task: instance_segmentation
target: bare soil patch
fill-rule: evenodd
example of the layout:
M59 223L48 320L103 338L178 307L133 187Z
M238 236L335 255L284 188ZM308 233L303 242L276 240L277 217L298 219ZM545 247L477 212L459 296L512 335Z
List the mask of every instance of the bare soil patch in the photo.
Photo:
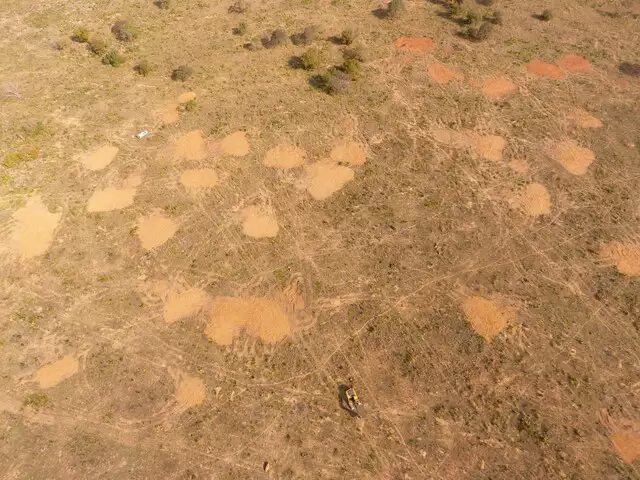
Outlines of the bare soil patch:
M463 76L458 70L451 68L439 63L431 63L427 65L427 71L429 76L434 83L443 85L448 83L454 80L458 80L463 78Z
M246 132L242 131L237 131L227 136L221 140L218 146L221 152L227 155L237 157L242 157L248 154L250 150L250 146L247 137Z
M167 323L171 323L192 317L196 315L209 304L210 300L209 296L203 289L193 287L180 292L170 291L164 303L163 316Z
M366 161L366 154L361 145L356 142L350 141L341 141L335 145L330 154L331 160L336 163L354 165L363 165Z
M181 409L187 409L202 404L206 396L206 391L204 381L197 377L181 374L176 389L176 401Z
M305 167L306 176L304 182L307 190L312 197L317 200L323 200L329 197L341 189L354 178L355 173L351 168L334 163L330 161L320 161Z
M52 243L54 234L63 214L61 213L51 213L43 202L40 196L36 195L28 199L26 206L15 211L12 216L16 223L13 228L11 239L11 243L14 251L18 253L23 259L29 259L46 253Z
M587 148L578 146L574 141L563 141L554 145L552 155L568 172L574 175L581 176L586 174L590 165L595 161L595 153L591 150Z
M523 174L528 172L529 170L529 165L526 160L522 159L514 159L509 162L508 165L515 172Z
M557 60L557 64L562 68L567 71L571 73L582 73L591 71L592 68L590 63L585 59L577 55L569 54L562 57Z
M498 306L494 301L478 296L467 297L462 306L463 311L468 322L474 330L488 342L491 342L514 318L514 313L512 310Z
M87 153L81 157L80 162L89 170L95 171L104 169L108 165L114 160L119 150L118 147L111 145L103 145Z
M497 100L503 99L511 95L517 91L516 85L506 77L502 76L488 78L481 83L481 92L489 98Z
M160 246L167 242L173 236L177 230L177 224L171 219L167 217L160 211L156 211L141 219L137 228L137 234L142 246L146 250L151 250Z
M522 206L526 214L530 216L535 217L543 215L547 215L551 213L551 197L546 187L539 183L532 183L527 186L522 198Z
M219 180L218 176L215 170L208 168L203 168L199 169L193 169L184 171L180 177L181 184L188 190L192 192L197 192L211 188L217 185Z
M503 151L506 146L506 141L503 137L495 135L489 135L487 136L477 136L475 143L475 151L480 158L491 161L501 161L503 157Z
M546 78L556 80L560 80L565 77L565 73L561 69L554 65L536 59L531 62L527 65L527 72L532 75L536 77Z
M279 230L279 228L277 220L272 209L267 207L254 205L245 208L242 212L241 215L243 219L243 231L245 235L255 238L272 238L276 236Z
M183 93L177 97L177 102L180 104L184 104L194 100L196 100L197 96L195 92L185 92Z
M177 160L203 160L206 156L205 142L201 130L195 130L187 133L175 140L173 146L173 154Z
M623 430L611 434L610 437L612 443L616 451L623 461L630 464L640 459L640 432L636 431Z
M415 38L407 37L400 37L394 41L394 45L397 49L407 51L413 53L421 53L433 51L435 48L435 42L431 38L423 37L413 37Z
M77 359L71 355L68 355L57 361L40 368L34 375L33 380L38 383L39 387L45 389L53 387L76 374L79 370L79 363Z
M588 128L595 129L603 127L603 122L599 119L597 117L593 116L586 112L578 109L575 113L570 116L575 125L581 128Z
M263 163L267 167L283 169L290 169L299 167L305 164L306 160L307 154L303 149L294 146L287 143L282 143L267 151Z
M603 261L615 265L620 273L630 276L640 276L640 242L635 241L625 242L615 241L602 245L600 254Z

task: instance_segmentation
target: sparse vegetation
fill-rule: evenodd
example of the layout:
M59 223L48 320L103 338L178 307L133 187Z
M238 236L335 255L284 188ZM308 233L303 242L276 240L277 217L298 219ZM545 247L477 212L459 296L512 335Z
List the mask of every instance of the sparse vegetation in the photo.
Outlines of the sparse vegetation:
M34 122L29 122L24 128L25 133L32 138L42 138L51 136L51 132L44 122L39 120Z
M48 405L49 403L49 398L47 395L40 393L34 393L27 395L23 402L23 406L31 408L35 410L38 410Z
M461 33L462 36L473 41L480 42L488 39L492 32L493 28L493 24L489 22L485 21L481 25L477 26L470 26L464 29Z
M267 48L273 48L279 46L285 45L288 41L287 36L285 31L281 29L277 29L271 33L270 37L263 39L263 45Z
M234 13L238 14L245 13L249 8L249 4L247 1L243 0L235 0L231 5L228 10L230 13Z
M171 76L172 80L177 81L181 81L183 82L187 80L192 76L194 72L192 68L188 66L183 66L178 67L172 71L172 75Z
M87 28L83 27L78 27L80 28L75 29L72 36L72 40L75 42L80 43L86 43L88 42L90 38L90 34Z
M156 0L155 3L155 5L159 8L164 10L168 10L171 6L171 0Z
M241 36L246 34L248 30L248 28L247 23L243 22L242 22L232 30L235 35L239 35Z
M339 38L342 44L345 45L350 45L354 42L357 37L357 35L354 30L350 29L345 29L341 34Z
M88 46L89 50L96 56L103 56L106 52L108 47L107 43L103 40L99 38L93 38L89 41Z
M134 68L137 73L145 77L149 75L154 69L153 65L147 60L143 59Z
M302 68L306 70L310 70L317 69L321 64L323 60L323 56L321 51L316 48L311 48L304 53L300 58L300 63Z
M54 40L56 41L51 41L49 44L54 50L59 51L63 51L67 46L67 40Z
M388 5L387 10L387 17L392 19L398 17L402 15L406 12L406 6L403 0L391 0Z
M261 41L257 38L255 38L250 41L244 44L244 48L250 51L255 51L260 49L262 45Z
M351 78L345 73L336 68L332 68L325 74L315 78L317 79L314 83L317 87L332 95L339 95L347 92L351 83Z
M102 59L102 64L109 65L113 67L119 67L125 62L125 58L115 50L112 49L105 54Z
M117 40L124 42L129 42L135 40L138 36L138 31L136 28L129 24L129 22L125 20L118 21L112 26L111 31Z
M539 19L546 22L551 21L553 18L553 14L551 10L547 9L546 9L539 15Z
M309 45L313 43L317 39L319 28L316 26L309 26L303 30L303 32L296 33L291 36L291 40L294 45Z

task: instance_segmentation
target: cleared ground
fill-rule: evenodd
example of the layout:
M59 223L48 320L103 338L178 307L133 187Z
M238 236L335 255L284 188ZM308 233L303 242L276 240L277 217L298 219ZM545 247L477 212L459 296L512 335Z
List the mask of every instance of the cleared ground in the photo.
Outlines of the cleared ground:
M640 63L640 8L635 1L496 1L491 8L502 11L503 20L482 43L461 37L458 22L440 2L407 1L405 15L384 19L381 3L350 0L254 1L245 13L231 13L227 2L184 0L162 10L151 1L14 0L0 3L0 257L0 477L10 479L209 479L379 479L640 478L640 79L620 63ZM364 57L361 76L342 94L330 95L318 88L318 77L356 47ZM261 47L259 39L280 27L290 35L317 24L321 33L310 46ZM124 64L114 69L70 36L81 26L124 56ZM339 408L338 389L351 376L364 405L360 419ZM321 49L322 63L310 72L290 66L310 47ZM116 41L110 27L126 19L139 35L131 42ZM349 48L332 38L350 27L359 35ZM171 80L172 71L183 64L194 71L185 82ZM146 77L133 69L144 59L154 68ZM546 8L554 12L550 22L535 18ZM469 1L465 6L482 14L489 8ZM244 21L247 33L232 33Z

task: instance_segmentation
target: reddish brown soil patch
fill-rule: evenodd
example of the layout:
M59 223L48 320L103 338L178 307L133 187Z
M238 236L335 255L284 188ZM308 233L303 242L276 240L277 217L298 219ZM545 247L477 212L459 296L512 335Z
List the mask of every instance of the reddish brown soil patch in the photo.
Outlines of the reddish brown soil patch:
M394 46L399 49L414 53L417 53L433 51L435 48L435 42L431 38L423 37L412 38L410 37L400 37L394 41Z
M218 176L216 172L209 168L187 170L183 172L180 178L180 181L184 187L193 192L204 190L215 186L218 182Z
M322 200L327 198L344 187L347 183L353 179L355 172L349 167L338 165L332 162L323 161L312 164L306 167L306 175L305 182L307 190L312 197L317 200Z
M442 64L438 63L432 63L427 65L427 70L428 74L432 81L438 84L447 84L453 80L462 78L462 74L458 71L450 68Z
M161 211L157 211L142 219L138 225L137 234L144 250L150 250L162 245L172 237L177 230L176 222L166 217Z
M513 318L513 312L509 309L500 308L492 301L479 296L473 296L466 299L462 306L463 311L467 320L473 329L488 342L489 342L504 329Z
M514 93L517 89L516 85L507 78L502 76L486 79L481 86L481 90L483 94L492 99L502 99Z
M53 240L55 231L61 219L63 213L50 213L47 207L42 201L40 196L35 196L27 200L26 206L15 211L12 216L16 222L12 234L11 241L13 249L24 259L35 257L46 253Z
M89 170L95 171L103 169L114 160L119 150L118 147L110 145L104 145L89 152L81 158L81 163Z
M560 143L555 146L553 153L554 158L565 167L568 172L574 175L582 176L586 174L588 168L595 159L595 153L588 148L580 147L573 141L566 141Z
M236 157L241 157L246 155L250 152L250 148L245 131L237 131L227 136L220 141L219 146L220 151L225 154Z
M210 301L209 297L205 291L199 288L194 287L181 292L170 292L164 305L163 314L164 318L167 323L171 323L194 316L206 306Z
M562 68L567 71L571 73L579 73L586 72L591 70L591 64L587 60L582 57L573 54L569 54L562 57L555 62Z
M626 243L614 241L603 245L601 248L601 257L604 262L614 264L620 273L631 276L640 276L640 242L630 242Z
M556 66L536 59L531 62L527 65L527 71L532 75L538 77L547 78L557 80L563 79L565 77L565 73Z
M611 434L610 438L615 449L622 460L627 463L632 463L639 459L640 459L640 431L621 431Z

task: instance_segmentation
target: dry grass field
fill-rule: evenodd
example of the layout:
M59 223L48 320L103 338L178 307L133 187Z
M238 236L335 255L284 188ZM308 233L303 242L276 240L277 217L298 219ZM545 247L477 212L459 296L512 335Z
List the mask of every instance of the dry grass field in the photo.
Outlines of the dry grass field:
M447 1L268 0L264 1L164 0L4 0L0 5L0 473L2 479L638 479L640 474L640 6L636 0ZM340 408L337 390L351 378L363 403L360 418Z

